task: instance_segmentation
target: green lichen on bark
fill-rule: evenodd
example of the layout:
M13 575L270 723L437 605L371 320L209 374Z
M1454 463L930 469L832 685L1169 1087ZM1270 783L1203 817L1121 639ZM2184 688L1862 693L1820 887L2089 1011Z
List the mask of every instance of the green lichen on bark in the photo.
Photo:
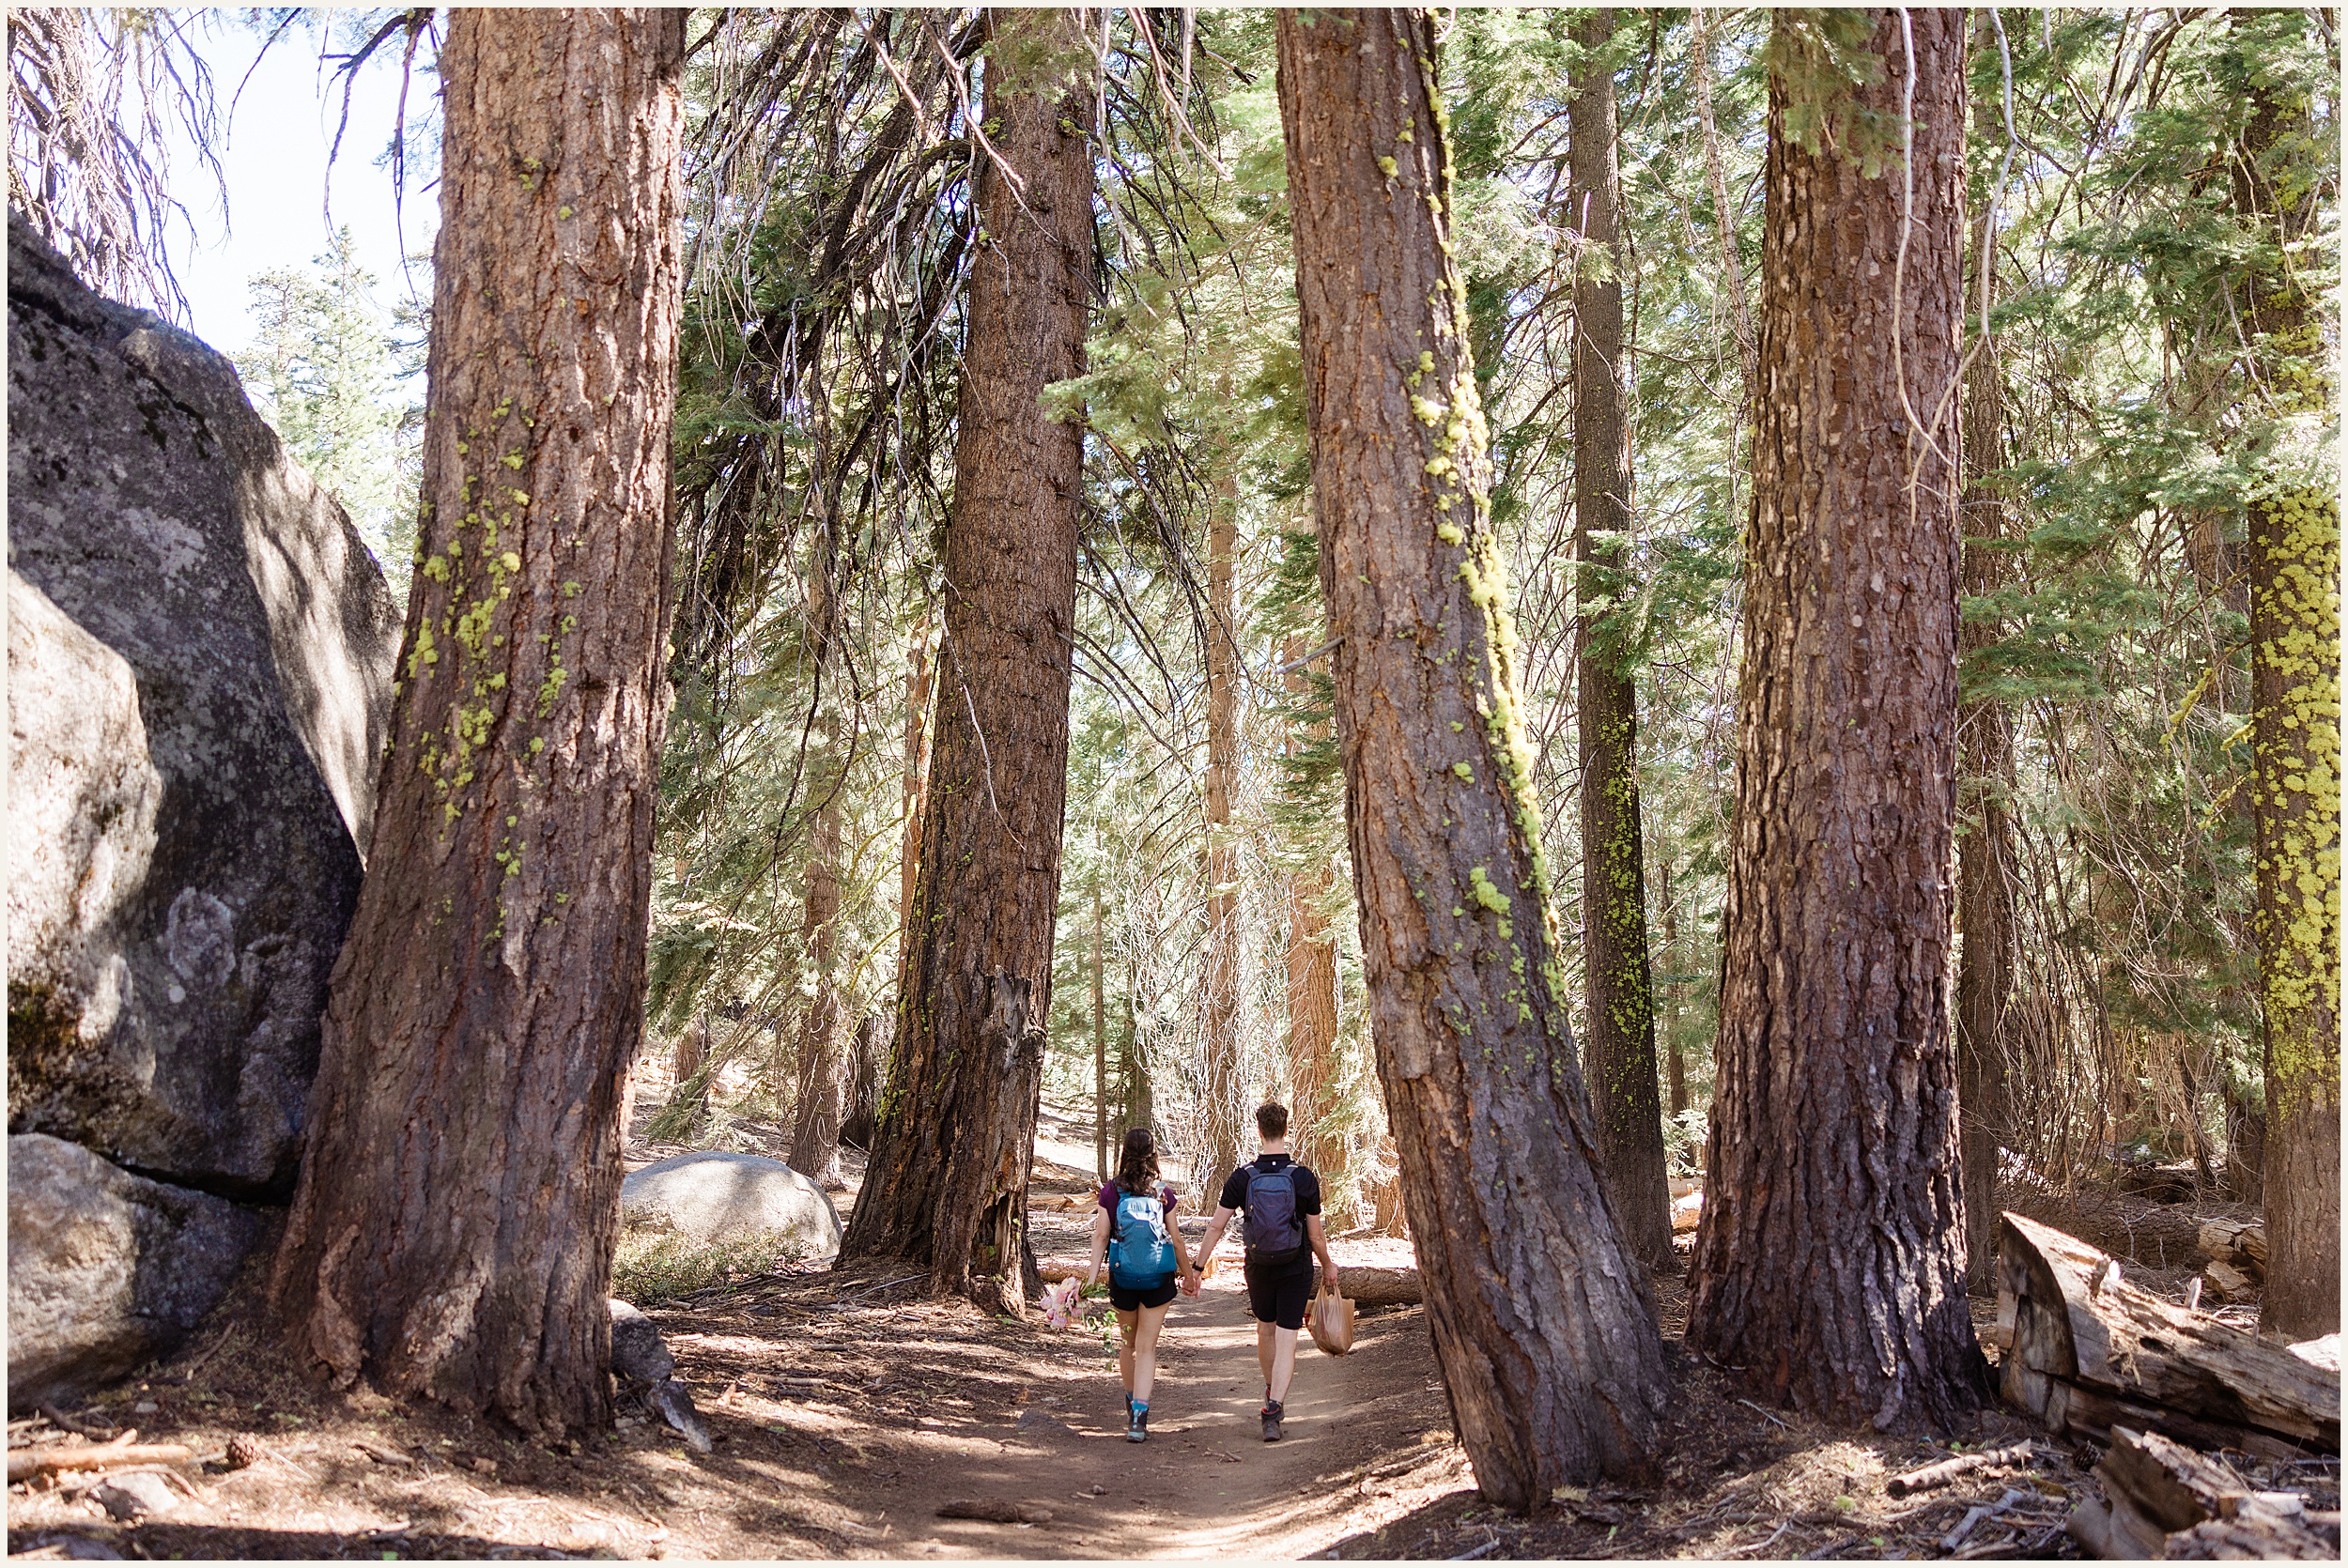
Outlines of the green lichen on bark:
M2269 1030L2271 1070L2295 1091L2318 1090L2332 1104L2338 1100L2340 968L2340 530L2337 500L2309 486L2274 496L2257 508L2253 535L2265 560L2253 579L2254 663L2260 674L2252 799L2263 829L2257 870L2262 892L2254 923L2262 956L2261 984Z

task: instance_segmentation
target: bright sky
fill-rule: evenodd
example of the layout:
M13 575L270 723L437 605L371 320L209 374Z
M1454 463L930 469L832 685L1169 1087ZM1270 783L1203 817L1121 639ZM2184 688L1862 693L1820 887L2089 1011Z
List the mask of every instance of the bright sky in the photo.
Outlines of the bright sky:
M220 212L218 189L175 125L170 182L195 223L195 242L175 223L169 242L173 264L190 302L195 333L223 353L239 351L254 336L247 284L250 277L276 267L305 269L327 246L328 155L341 111L342 89L331 65L319 65L320 37L292 27L253 66L263 38L226 11L215 11L190 36L210 66L224 117L236 100L220 159L227 179L228 213ZM394 38L360 74L350 98L349 123L332 167L331 196L334 223L351 227L362 261L377 279L376 300L387 310L410 288L401 275L402 230L409 254L428 254L438 220L438 195L411 167L397 223L391 174L376 162L392 139L400 93L400 48ZM428 73L429 40L421 44L406 103L409 122L438 118L437 79ZM429 299L429 268L412 268L412 287Z

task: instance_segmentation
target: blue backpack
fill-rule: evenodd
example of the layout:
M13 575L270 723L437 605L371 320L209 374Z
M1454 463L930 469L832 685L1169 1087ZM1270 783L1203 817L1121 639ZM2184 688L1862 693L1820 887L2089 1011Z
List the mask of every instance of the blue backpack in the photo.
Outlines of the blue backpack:
M1177 1255L1167 1231L1163 1203L1157 1195L1120 1192L1112 1219L1113 1233L1108 1253L1112 1283L1129 1290L1152 1290L1161 1287L1178 1272Z

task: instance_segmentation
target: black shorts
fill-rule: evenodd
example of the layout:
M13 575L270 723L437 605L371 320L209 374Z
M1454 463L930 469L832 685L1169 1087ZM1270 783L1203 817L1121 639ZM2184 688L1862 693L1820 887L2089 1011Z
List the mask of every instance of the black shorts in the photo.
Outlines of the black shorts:
M1166 1306L1172 1302L1177 1293L1177 1279L1170 1275L1161 1286L1131 1289L1120 1284L1112 1278L1109 1286L1110 1300L1114 1309L1120 1312L1130 1312L1144 1308L1158 1308Z
M1313 1260L1309 1253L1299 1260L1260 1269L1255 1263L1247 1264L1244 1270L1252 1313L1258 1321L1274 1323L1279 1328L1292 1330L1301 1329L1314 1277Z

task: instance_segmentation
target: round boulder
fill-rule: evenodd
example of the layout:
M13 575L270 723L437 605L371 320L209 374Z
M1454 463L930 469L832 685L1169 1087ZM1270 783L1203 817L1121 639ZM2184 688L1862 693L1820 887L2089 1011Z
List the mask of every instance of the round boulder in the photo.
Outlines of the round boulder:
M831 1200L815 1181L780 1161L748 1154L704 1151L675 1156L636 1171L625 1178L622 1189L623 1222L626 1226L668 1230L698 1244L728 1237L772 1233L797 1239L811 1258L837 1254L843 1227Z

